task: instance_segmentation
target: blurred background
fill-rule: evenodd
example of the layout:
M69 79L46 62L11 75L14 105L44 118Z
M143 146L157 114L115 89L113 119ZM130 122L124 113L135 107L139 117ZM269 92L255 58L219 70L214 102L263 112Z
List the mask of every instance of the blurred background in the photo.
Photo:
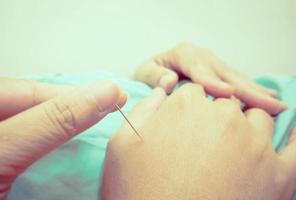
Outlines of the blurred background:
M212 49L217 55L230 65L251 75L264 73L291 74L296 74L296 0L164 0L35 0L0 0L0 76L18 76L35 74L76 72L104 68L125 76L131 75L136 67L151 56L170 48L183 41L190 41L198 45Z

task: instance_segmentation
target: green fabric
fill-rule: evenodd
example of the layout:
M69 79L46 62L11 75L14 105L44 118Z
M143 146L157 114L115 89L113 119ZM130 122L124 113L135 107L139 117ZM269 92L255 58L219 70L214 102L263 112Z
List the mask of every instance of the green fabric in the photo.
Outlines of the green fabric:
M36 200L70 199L72 200L81 199L94 200L99 198L100 179L103 165L105 150L108 140L113 133L118 129L123 121L122 116L117 112L109 115L99 123L73 139L56 150L50 153L30 167L26 172L19 177L15 183L9 196L9 200ZM129 95L128 103L124 106L123 111L127 114L137 102L151 93L151 88L142 83L125 79L104 71L96 71L88 73L65 75L32 76L28 78L42 82L70 84L80 84L102 79L108 79L117 82ZM288 77L270 76L262 76L257 79L259 83L278 91L281 99L289 105L289 109L280 115L277 119L274 139L273 144L277 149L283 147L286 143L289 134L288 129L292 127L292 120L295 124L296 109L295 108L296 97L295 93L296 89L296 80L295 76Z

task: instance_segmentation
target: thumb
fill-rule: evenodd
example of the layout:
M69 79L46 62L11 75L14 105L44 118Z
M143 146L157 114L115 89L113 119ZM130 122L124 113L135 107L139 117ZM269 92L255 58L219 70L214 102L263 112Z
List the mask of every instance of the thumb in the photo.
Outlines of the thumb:
M114 111L115 104L122 106L126 101L126 95L113 83L109 81L100 81L87 87L78 87L70 92L52 99L48 101L23 112L0 123L0 161L1 165L0 172L0 178L4 173L6 176L13 175L18 175L30 165L44 155L70 139L74 136L90 127L100 120L110 112Z
M143 82L153 87L158 87L156 86L163 88L166 92L167 93L171 93L178 81L178 76L176 72L172 70L159 65L157 63L153 62L148 62L138 68L134 75L135 79Z

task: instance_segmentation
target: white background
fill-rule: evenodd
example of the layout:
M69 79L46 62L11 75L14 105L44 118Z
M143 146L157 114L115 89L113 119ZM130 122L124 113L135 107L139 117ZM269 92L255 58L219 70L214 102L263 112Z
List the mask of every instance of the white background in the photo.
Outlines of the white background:
M181 41L191 41L198 45L210 48L221 58L229 64L251 75L259 73L269 73L296 74L296 0L142 0L79 0L0 0L0 75L12 76L30 74L86 71L98 68L105 68L120 74L127 75L131 74L136 66L154 54L174 46Z

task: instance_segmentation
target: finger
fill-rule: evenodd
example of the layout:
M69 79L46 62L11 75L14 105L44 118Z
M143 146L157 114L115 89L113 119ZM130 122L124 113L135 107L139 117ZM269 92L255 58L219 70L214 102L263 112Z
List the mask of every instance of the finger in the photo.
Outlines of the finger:
M269 89L259 84L252 80L247 76L232 69L231 71L232 71L235 76L239 77L239 79L238 80L242 83L240 84L244 84L248 85L259 92L263 93L272 97L275 97L277 94L277 92L271 89Z
M167 93L171 93L173 89L176 85L178 81L178 77L177 73L169 69L159 65L155 62L151 61L143 65L138 68L135 74L135 79L141 81L142 81L149 85L153 87L158 87L156 86L163 88L166 92Z
M110 112L113 112L118 111L118 107L121 108L124 106L128 99L128 95L124 92L122 92L119 98L117 103L110 107Z
M60 94L63 94L74 88L72 86L62 85L53 84L39 83L33 81L25 80L21 80L9 78L0 78L0 95L1 93L0 102L0 121L14 115L31 107L39 104L43 102Z
M236 106L240 109L241 105L241 104L240 100L236 98L233 96L229 97L231 98L216 98L214 101L218 104L226 105L227 104L232 104Z
M164 100L166 98L166 94L164 90L161 88L156 88L152 91L151 95L138 103L127 116L129 120L133 125L136 129L139 129L145 122L158 108ZM131 130L128 123L124 122L122 128L126 130Z
M267 88L251 80L247 81L250 83L253 88L259 91L267 94L272 97L276 97L277 96L277 92L275 90Z
M181 96L181 99L184 98L189 100L193 102L198 99L204 99L208 100L207 97L207 95L204 89L201 85L193 83L185 83L175 92L171 95L172 98L170 99L176 98L180 98Z
M277 92L271 89L265 87L257 83L251 79L247 76L242 73L239 72L233 69L230 69L229 67L230 72L233 72L231 73L238 77L242 84L245 84L243 83L250 85L253 89L258 90L258 91L266 94L270 96L275 97L277 94Z
M239 98L249 107L255 107L263 109L272 115L276 115L278 114L287 108L287 106L283 103L278 100L271 97L265 94L263 94L251 88L245 87L247 88L240 88L236 90L235 95Z
M193 82L201 84L205 89L207 93L208 93L213 96L218 97L230 97L233 93L234 91L232 87L228 84L219 79L215 73L211 68L205 66L199 65L198 66L194 66L190 67L191 70L185 74L191 78Z
M235 96L242 100L247 106L252 107L257 107L263 109L272 115L276 115L286 109L287 107L286 105L278 100L267 95L254 89L248 84L240 81L240 77L232 73L226 73L228 74L224 77L226 81L232 85L235 89Z
M253 108L246 111L245 114L246 117L253 129L254 130L259 134L268 134L266 135L270 138L272 138L274 129L274 121L272 117L266 112L264 110L260 109Z
M99 121L113 109L115 103L122 102L120 98L122 92L119 89L115 84L109 81L100 81L88 87L79 87L63 95L58 96L48 101L16 115L0 123L0 164L1 162L0 174L8 174L13 173L13 175L21 173L27 167L35 161L47 153L93 125Z

